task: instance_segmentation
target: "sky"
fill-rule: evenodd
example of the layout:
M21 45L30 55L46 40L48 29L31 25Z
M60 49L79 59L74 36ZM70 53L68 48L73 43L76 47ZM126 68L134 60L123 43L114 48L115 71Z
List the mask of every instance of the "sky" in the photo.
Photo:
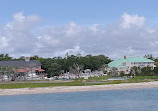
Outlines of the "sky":
M144 56L146 54L152 54L156 57L158 57L158 16L157 12L158 8L157 6L158 2L157 0L0 0L0 53L7 53L11 56L15 57L39 55L41 57L51 57L60 56L64 57L66 53L75 55L79 53L83 55L83 56L89 54L96 55L103 54L113 59L118 58L124 55L140 56Z

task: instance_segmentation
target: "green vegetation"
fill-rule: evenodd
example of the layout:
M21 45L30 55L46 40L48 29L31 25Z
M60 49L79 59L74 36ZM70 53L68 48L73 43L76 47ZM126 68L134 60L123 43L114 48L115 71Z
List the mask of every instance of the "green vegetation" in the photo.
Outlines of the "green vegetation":
M137 77L131 79L136 80L156 80L157 81L158 80L158 76L135 76Z
M127 75L131 76L131 75L135 77L140 76L158 76L158 67L155 67L153 70L153 68L148 66L146 67L141 68L139 67L134 66L133 68L132 66L130 73ZM123 74L124 76L126 75L124 74Z
M42 68L46 70L46 74L47 73L49 74L49 78L51 76L59 75L62 71L62 73L67 72L71 72L75 74L77 74L82 71L86 69L91 69L91 71L98 70L100 68L104 67L104 65L109 63L111 60L107 57L103 55L94 56L90 55L88 55L84 56L84 57L79 54L78 55L74 56L76 55L70 55L70 56L68 55L64 58L61 57L47 58L40 59L40 61L42 64Z
M0 89L7 89L22 88L28 88L43 87L47 87L62 86L83 86L84 84L84 82L80 81L73 81L71 82L64 82L50 83L12 83L4 84L0 84Z
M100 77L91 77L87 80L85 80L82 78L79 79L81 80L68 81L58 81L60 82L56 81L55 82L49 81L44 81L47 83L39 83L42 81L31 81L34 82L40 82L38 83L24 83L26 82L20 83L15 83L17 82L10 83L6 83L0 84L0 89L6 89L23 88L30 88L43 87L47 87L64 86L77 86L94 85L98 85L113 84L130 83L148 82L154 81L158 81L158 76L137 76L137 77L124 80L108 80L109 77L102 76ZM93 82L91 83L88 82Z
M86 69L91 69L91 71L97 70L106 66L104 65L107 64L112 61L107 57L108 56L102 55L93 56L91 55L81 56L81 54L74 55L70 55L66 54L66 57L62 58L63 57L46 58L39 57L38 55L33 55L35 56L30 57L30 60L38 60L40 61L42 65L42 69L44 69L48 75L47 75L48 77L57 76L61 74L62 73L67 72L71 72L75 74L75 73L77 74L82 71ZM0 54L0 61L11 60L24 60L24 56L22 56L19 58L15 58L11 57L7 54ZM6 67L5 68L6 70Z

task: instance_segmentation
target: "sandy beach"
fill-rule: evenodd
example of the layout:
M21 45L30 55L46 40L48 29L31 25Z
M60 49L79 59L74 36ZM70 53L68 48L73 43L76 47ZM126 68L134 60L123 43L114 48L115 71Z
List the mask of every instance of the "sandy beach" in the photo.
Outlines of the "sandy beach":
M108 90L114 90L127 89L144 88L155 88L157 87L158 89L158 82L156 81L154 82L150 82L134 83L129 83L115 84L105 85L101 85L85 86L64 86L54 87L50 87L34 88L27 88L11 89L0 89L0 94L1 96L6 95L15 95L28 94L32 94L49 93L54 93L65 92L69 92L86 91L91 91Z

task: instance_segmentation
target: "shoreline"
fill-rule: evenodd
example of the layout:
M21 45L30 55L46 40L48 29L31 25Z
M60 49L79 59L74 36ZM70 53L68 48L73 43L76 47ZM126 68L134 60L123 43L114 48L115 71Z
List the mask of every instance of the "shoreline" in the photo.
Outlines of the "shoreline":
M47 87L31 88L26 88L10 89L0 89L0 96L15 95L34 94L39 94L50 93L54 93L71 92L88 91L98 91L109 90L113 90L130 89L136 89L140 88L138 89L145 88L158 88L158 81L153 81L155 82L149 82L133 83L128 83L114 84L100 85L84 86L63 86Z

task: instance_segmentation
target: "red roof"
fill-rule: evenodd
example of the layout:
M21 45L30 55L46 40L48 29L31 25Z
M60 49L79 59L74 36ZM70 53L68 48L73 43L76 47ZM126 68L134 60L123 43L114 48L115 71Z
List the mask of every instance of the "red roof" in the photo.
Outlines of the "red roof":
M42 69L32 69L32 70L41 72L46 70Z
M36 71L43 72L46 70L42 69L25 69L27 70L22 69L20 70L14 70L17 72L27 72L33 70L31 71Z
M16 70L16 72L27 72L27 70Z
M46 70L43 69L38 69L38 71L42 72Z

